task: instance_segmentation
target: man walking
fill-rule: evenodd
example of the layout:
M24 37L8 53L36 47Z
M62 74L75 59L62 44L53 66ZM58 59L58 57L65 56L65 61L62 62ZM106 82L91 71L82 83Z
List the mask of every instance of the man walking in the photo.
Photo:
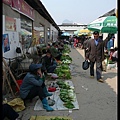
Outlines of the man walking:
M88 49L86 53L86 59L89 59L90 63L90 77L93 78L94 78L94 65L96 62L96 77L99 82L104 82L104 79L103 81L101 77L102 71L102 62L104 59L104 45L103 40L99 38L99 32L97 31L96 30L93 34L94 38L90 40L89 44L88 45Z

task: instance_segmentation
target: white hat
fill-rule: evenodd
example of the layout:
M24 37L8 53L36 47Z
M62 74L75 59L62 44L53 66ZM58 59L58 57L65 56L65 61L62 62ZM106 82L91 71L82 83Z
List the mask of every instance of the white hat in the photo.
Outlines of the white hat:
M114 47L109 48L112 49L114 49Z

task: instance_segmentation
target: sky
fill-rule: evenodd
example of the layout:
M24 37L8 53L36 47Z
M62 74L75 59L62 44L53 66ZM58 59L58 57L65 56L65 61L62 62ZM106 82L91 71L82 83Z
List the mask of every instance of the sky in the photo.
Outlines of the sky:
M72 23L88 24L96 19L102 15L106 13L115 8L116 8L117 4L116 0L41 0L42 3L46 9L53 19L57 25L61 25L66 20L74 22Z

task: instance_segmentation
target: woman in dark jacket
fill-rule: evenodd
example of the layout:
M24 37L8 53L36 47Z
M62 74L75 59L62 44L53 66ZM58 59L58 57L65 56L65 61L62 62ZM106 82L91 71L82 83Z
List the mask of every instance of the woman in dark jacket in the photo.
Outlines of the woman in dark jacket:
M53 107L52 109L48 104L48 103L46 99L47 96L51 96L53 94L48 93L48 92L45 85L44 81L45 79L41 71L42 64L34 64L34 63L30 65L29 68L30 72L28 72L26 76L24 78L21 86L20 87L20 97L24 100L29 99L33 99L34 97L39 96L39 97L42 102L44 110L45 108L48 111L53 111Z
M48 73L54 73L54 69L55 70L57 66L57 62L55 60L52 56L50 50L47 50L47 52L45 56L43 58L42 56L41 62L43 66L42 69Z

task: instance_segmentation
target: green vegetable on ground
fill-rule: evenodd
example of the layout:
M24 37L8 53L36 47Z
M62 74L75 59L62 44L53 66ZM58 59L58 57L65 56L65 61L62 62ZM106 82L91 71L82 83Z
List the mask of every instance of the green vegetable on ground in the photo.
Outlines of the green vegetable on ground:
M50 118L50 120L69 120L71 119L63 118L56 117L54 118Z
M68 101L69 102L65 102L63 105L69 109L71 109L75 108L75 107L72 102Z

